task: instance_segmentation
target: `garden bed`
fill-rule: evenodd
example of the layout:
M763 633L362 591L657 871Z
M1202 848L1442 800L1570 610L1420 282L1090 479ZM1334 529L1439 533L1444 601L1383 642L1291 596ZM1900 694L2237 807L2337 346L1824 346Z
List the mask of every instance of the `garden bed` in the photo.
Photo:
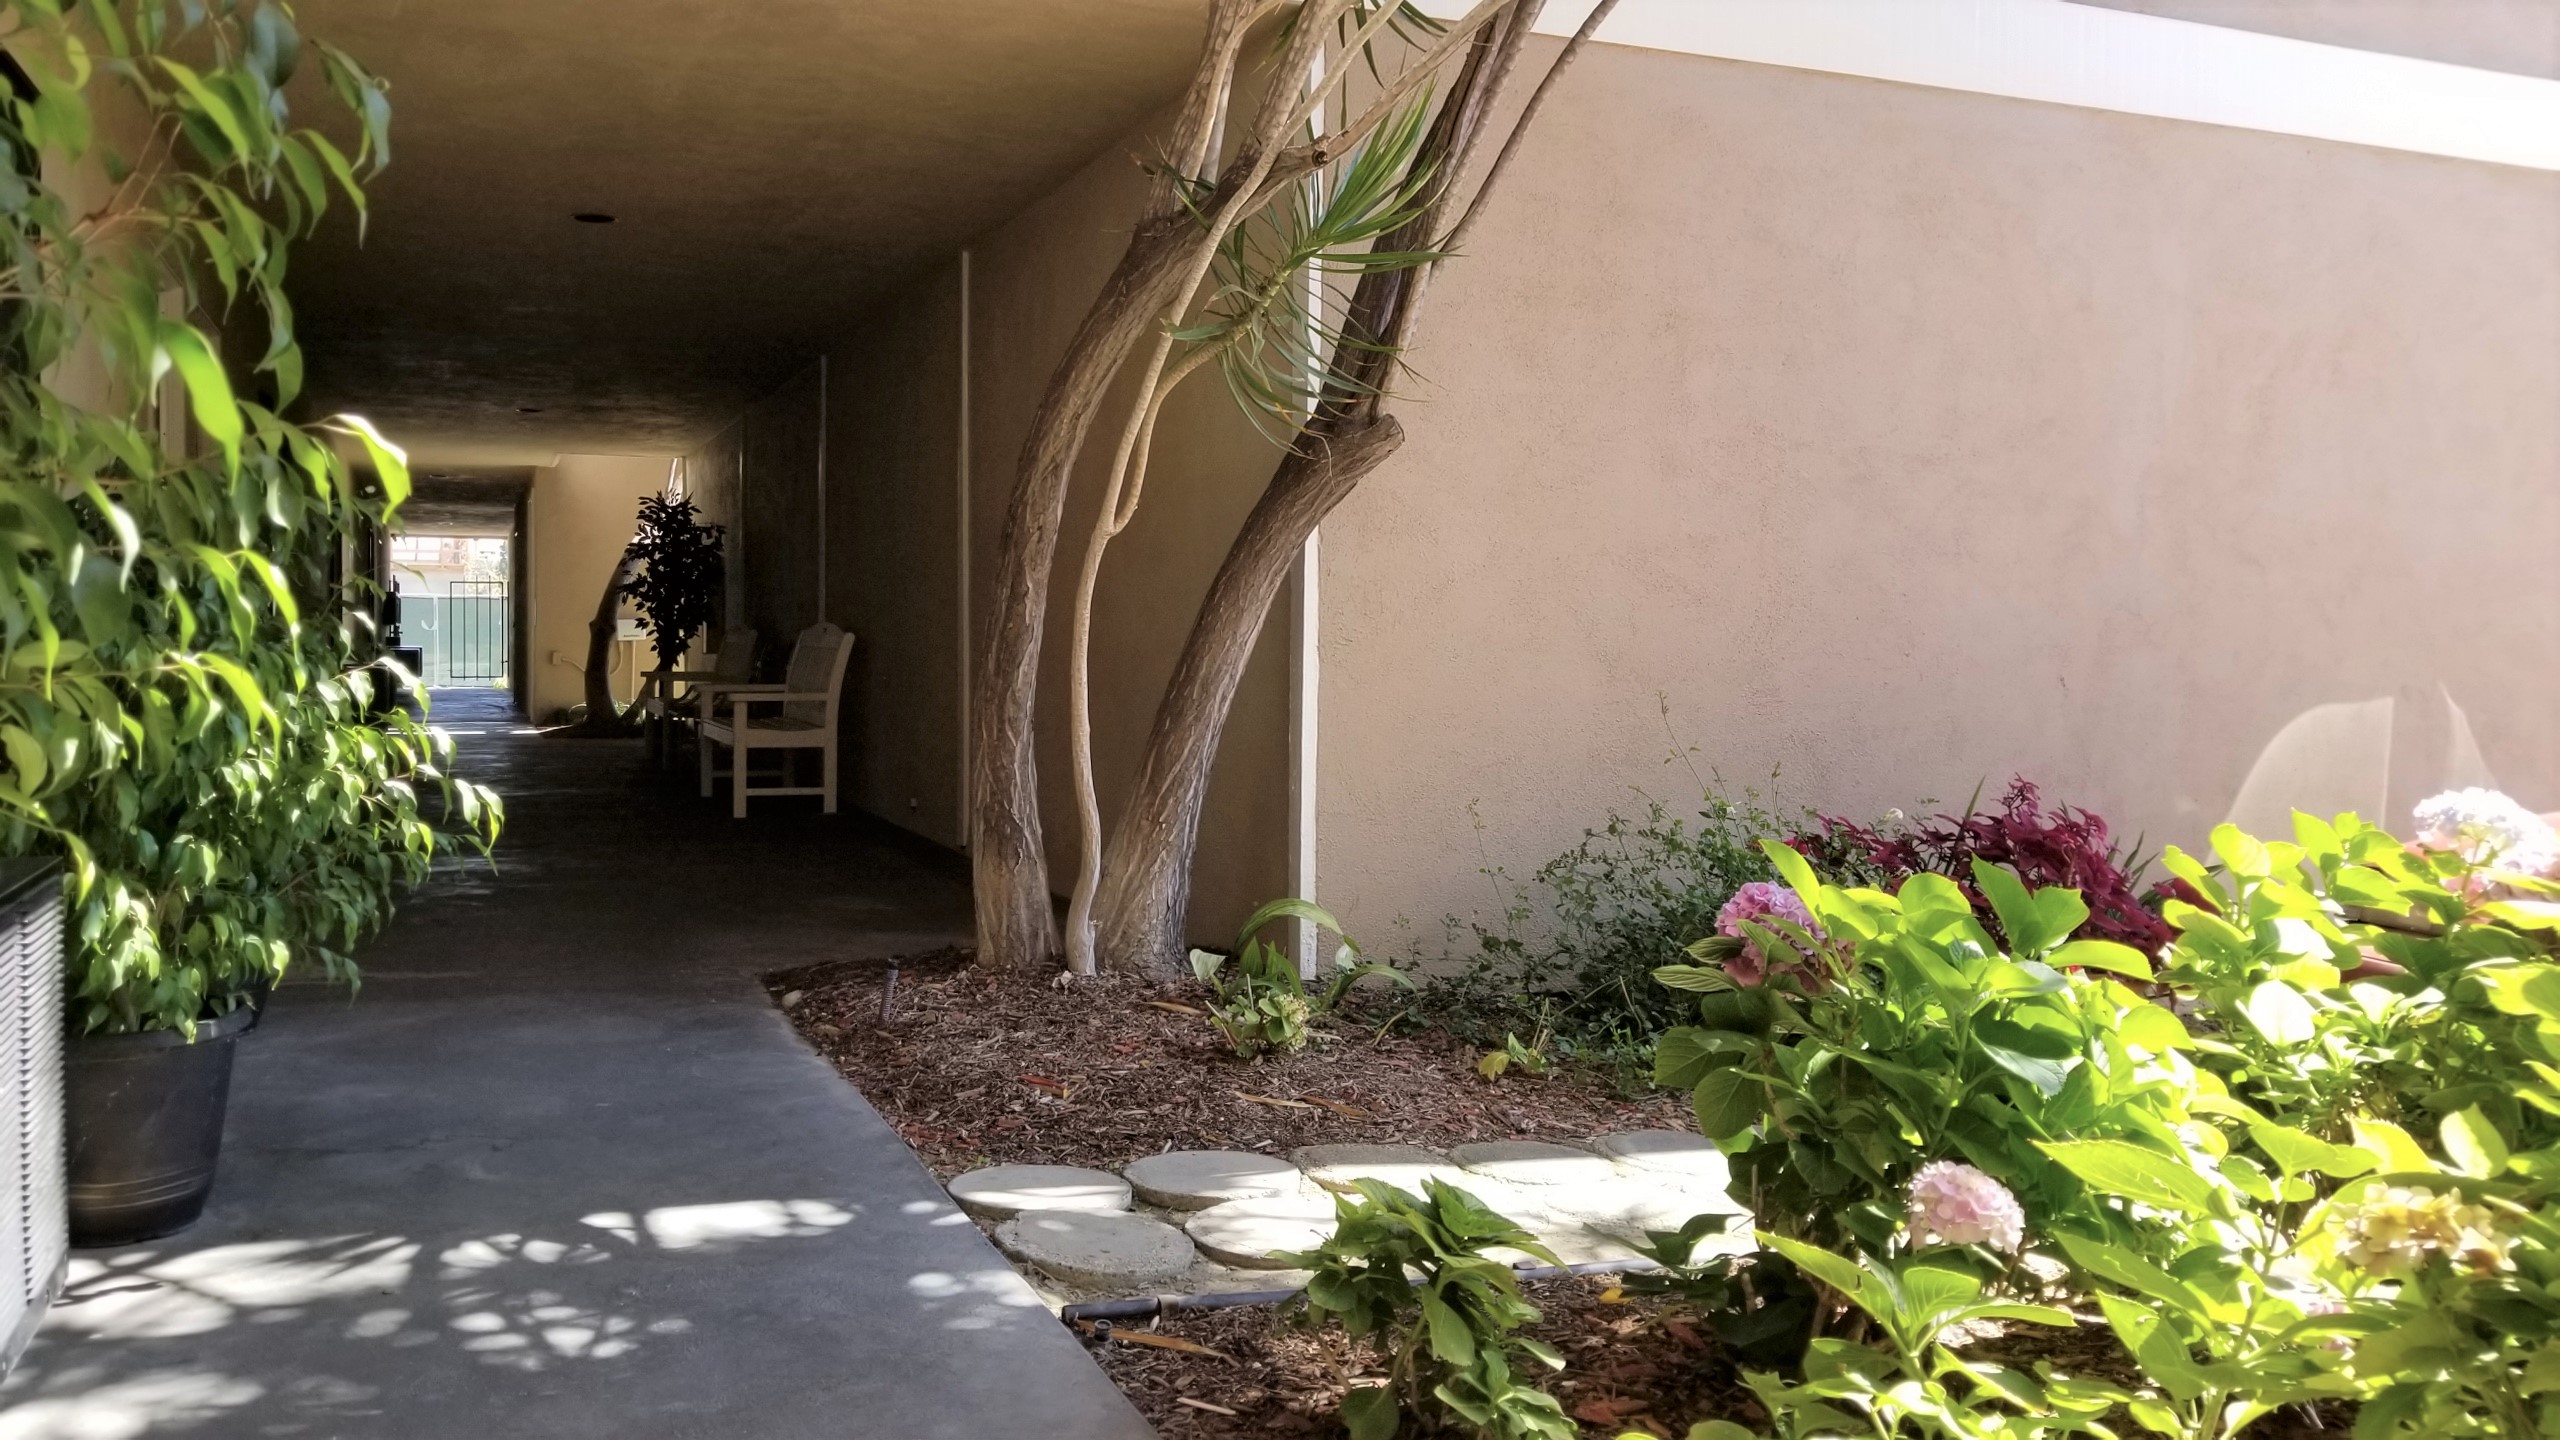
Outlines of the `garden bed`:
M852 1082L941 1179L986 1165L1024 1163L1117 1167L1136 1157L1171 1149L1236 1149L1272 1153L1328 1142L1407 1142L1437 1148L1466 1141L1532 1139L1578 1142L1596 1134L1648 1128L1690 1128L1685 1094L1620 1094L1607 1076L1576 1069L1487 1080L1475 1070L1481 1053L1441 1032L1402 1028L1392 994L1322 1019L1311 1047L1296 1055L1239 1060L1210 1028L1197 987L1106 976L1054 990L1045 974L978 971L962 949L904 958L890 1018L881 1020L884 961L842 962L775 974L766 981L799 1032Z
M1348 1387L1377 1381L1385 1371L1375 1348L1332 1327L1312 1329L1292 1325L1277 1308L1172 1313L1153 1325L1119 1326L1106 1338L1090 1326L1078 1326L1089 1349L1164 1440L1214 1440L1265 1435L1340 1435L1336 1410ZM1566 1369L1541 1380L1589 1438L1647 1434L1679 1440L1695 1422L1723 1418L1758 1430L1767 1417L1705 1325L1671 1299L1619 1294L1614 1275L1528 1280L1521 1289L1543 1318L1525 1331L1566 1356ZM1966 1350L1977 1358L2028 1368L2046 1360L2062 1372L2129 1383L2139 1378L2111 1334L2099 1326L2057 1331L2033 1326L1992 1334ZM2353 1417L2341 1406L2323 1412L2289 1406L2253 1424L2247 1440L2338 1440L2349 1432ZM2125 1418L2119 1433L2145 1433Z

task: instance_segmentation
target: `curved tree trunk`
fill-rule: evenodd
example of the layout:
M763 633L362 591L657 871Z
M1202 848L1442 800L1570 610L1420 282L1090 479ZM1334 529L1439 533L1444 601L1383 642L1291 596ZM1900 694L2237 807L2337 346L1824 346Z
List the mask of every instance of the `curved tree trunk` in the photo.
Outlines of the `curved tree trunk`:
M1143 764L1106 854L1099 905L1100 952L1111 966L1167 979L1188 974L1184 928L1199 816L1230 704L1273 600L1309 536L1332 509L1401 445L1404 431L1392 415L1381 414L1339 435L1308 434L1283 462L1238 534L1201 605L1152 726Z
M621 736L631 733L631 720L620 712L612 696L610 678L611 650L617 628L616 613L619 601L636 576L641 560L627 552L616 565L589 625L588 649L583 684L587 715L577 729L582 735Z

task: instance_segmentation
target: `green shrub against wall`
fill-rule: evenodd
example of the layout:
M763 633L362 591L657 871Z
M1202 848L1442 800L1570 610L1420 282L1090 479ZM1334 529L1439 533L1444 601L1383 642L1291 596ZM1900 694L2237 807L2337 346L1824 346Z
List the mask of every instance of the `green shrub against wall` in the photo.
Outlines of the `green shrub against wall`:
M495 797L446 773L450 742L402 713L372 717L373 642L359 541L380 531L409 488L401 454L352 417L309 427L290 421L304 365L284 287L288 250L334 207L364 215L364 181L388 160L385 87L346 54L298 34L290 8L273 0L0 0L12 86L0 128L0 242L8 247L0 319L0 852L62 854L71 866L75 1029L182 1028L247 1001L297 961L348 974L346 951L454 844L486 850L501 820ZM288 85L308 70L343 139L297 121ZM255 334L254 360L226 367L214 332Z

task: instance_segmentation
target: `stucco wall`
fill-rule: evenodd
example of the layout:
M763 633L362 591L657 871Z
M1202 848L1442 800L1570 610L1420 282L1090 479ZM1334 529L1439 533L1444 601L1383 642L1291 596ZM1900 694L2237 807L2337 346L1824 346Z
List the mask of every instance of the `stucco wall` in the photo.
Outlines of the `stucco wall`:
M688 494L695 502L703 522L723 527L724 588L720 615L713 621L713 629L726 630L730 616L744 616L747 566L744 562L744 531L741 521L741 475L744 420L742 416L683 458Z
M960 278L957 261L936 268L874 312L830 355L826 401L828 448L828 615L857 636L846 682L844 783L848 802L954 848L964 839L961 798L959 534Z
M1604 46L1561 86L1471 249L1436 281L1401 452L1325 528L1320 890L1368 940L1488 905L1481 865L1534 866L1640 787L1676 802L1693 790L1658 714L1658 692L1700 765L1805 803L1866 815L2026 773L2153 840L2191 841L2226 812L2260 749L2293 715L2328 701L2457 699L2497 777L2538 805L2560 804L2560 590L2547 581L2560 518L2560 176L2399 153Z
M2085 3L2347 47L2543 77L2560 77L2560 0L2079 0Z
M523 699L531 719L546 723L557 710L582 702L589 624L603 590L632 536L639 499L662 490L669 472L667 458L564 455L555 466L535 469L527 501L529 666ZM618 702L626 703L635 695L635 669L645 669L653 660L644 642L635 647L615 646L613 690Z
M743 457L739 500L744 616L759 631L759 645L776 675L798 632L821 618L826 570L824 503L819 489L825 418L820 406L821 367L813 362L780 388L752 406L744 418L740 444Z

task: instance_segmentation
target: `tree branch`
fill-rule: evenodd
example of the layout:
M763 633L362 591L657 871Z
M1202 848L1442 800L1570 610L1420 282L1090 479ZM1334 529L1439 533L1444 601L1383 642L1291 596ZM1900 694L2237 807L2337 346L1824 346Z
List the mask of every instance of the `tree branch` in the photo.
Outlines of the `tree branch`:
M1457 224L1435 249L1454 254L1479 215L1486 199L1507 168L1546 101L1557 80L1616 7L1620 0L1602 0L1568 42L1538 84Z

